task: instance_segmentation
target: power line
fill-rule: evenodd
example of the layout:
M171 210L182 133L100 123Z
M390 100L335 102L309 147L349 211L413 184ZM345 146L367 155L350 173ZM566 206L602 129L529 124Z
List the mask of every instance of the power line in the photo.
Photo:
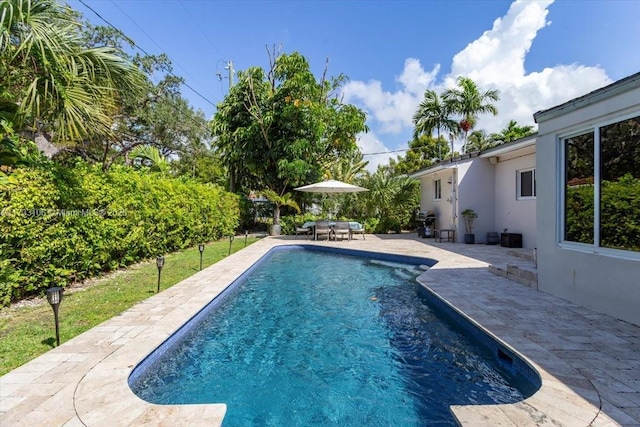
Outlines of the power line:
M409 148L405 148L407 149L401 149L386 151L382 152L366 153L362 153L363 156L379 155L384 154L389 154L393 153L411 151L416 149Z
M216 46L208 36L202 29L202 28L199 24L194 18L184 4L183 0L179 0L179 2L184 9L187 14L194 23L200 32L203 36L213 48L215 50L223 57L225 56Z
M368 153L364 153L361 155L366 156L388 154L402 152L414 151L417 152L425 150L425 151L429 149L428 147L419 147L413 148L409 147L409 148L400 149L381 152Z
M87 4L86 4L84 0L77 0L82 4L91 11L99 18L109 26L115 30L123 37L127 40L131 41L133 45L147 56L151 56L146 50L141 47L132 39L126 36L123 31L122 31L103 17L95 10ZM205 101L214 107L216 107L215 103L211 101L195 89L185 81L183 81L183 85L185 86ZM167 71L170 75L176 78L183 80L182 78L176 75L171 71Z
M111 0L111 3L126 17L155 45L161 52L165 50L133 19L113 0ZM172 64L174 64L186 74L191 80L196 82L200 86L211 95L216 96L206 89L206 85L203 85L190 75L188 71L178 63L172 60Z
M132 39L128 37L125 33L110 22L83 0L77 0L105 23L119 33L122 37L126 39L147 56L151 56L145 49L140 46ZM131 21L141 30L161 51L162 47L157 44L137 23L112 0L112 3ZM407 148L406 149L402 149L370 153L362 153L363 156L367 156L388 154L411 151L417 149ZM184 81L183 84L197 95L214 107L217 105L211 101L196 90ZM211 44L219 53L221 53L203 32L181 1L179 1L189 16ZM174 77L181 79L182 78L169 71L167 72ZM121 133L125 136L132 136ZM179 64L176 64L181 68ZM153 143L150 140L149 143Z

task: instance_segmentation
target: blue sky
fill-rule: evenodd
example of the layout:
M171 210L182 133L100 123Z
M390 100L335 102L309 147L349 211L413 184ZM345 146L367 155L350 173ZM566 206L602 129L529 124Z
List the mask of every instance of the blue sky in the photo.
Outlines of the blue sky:
M215 104L223 99L228 89L226 65L231 60L237 71L253 66L268 67L267 47L278 46L281 52L299 51L309 60L315 73L320 76L328 57L330 75L345 74L351 79L342 92L345 100L367 111L370 132L359 137L358 144L372 168L403 152L394 152L407 147L412 131L411 118L426 89L441 91L453 85L458 75L470 76L484 89L500 89L501 95L498 117L481 117L476 128L493 132L502 129L513 118L521 124L533 124L533 112L554 106L640 71L640 0L532 0L522 1L492 0L358 0L288 1L246 0L224 1L170 0L81 0L151 54L165 53L173 60L175 74L183 77L200 95L185 87L182 94L209 118L215 113ZM68 0L68 4L95 24L106 24L79 0Z

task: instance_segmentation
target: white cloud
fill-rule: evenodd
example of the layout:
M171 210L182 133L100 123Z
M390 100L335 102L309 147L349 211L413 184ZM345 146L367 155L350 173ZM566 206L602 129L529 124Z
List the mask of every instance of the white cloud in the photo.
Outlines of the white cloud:
M440 65L436 63L430 72L425 72L419 60L412 58L408 58L405 62L404 69L401 75L395 79L403 85L407 92L418 97L418 102L422 99L425 89L433 85L440 70Z
M535 125L532 115L537 111L551 107L610 83L610 80L602 68L582 66L578 64L560 65L537 72L526 73L524 65L526 57L539 30L550 24L546 19L549 7L554 0L534 1L517 0L513 2L506 15L494 21L493 27L454 56L450 74L445 77L444 86L449 87L455 84L455 79L459 76L466 76L472 79L483 89L500 89L500 100L496 103L499 113L498 117L484 116L479 118L479 127L489 132L496 132L505 127L512 118L522 125Z
M429 72L425 72L418 59L410 58L405 61L403 73L395 79L402 85L402 89L395 92L383 91L381 82L377 80L372 80L368 82L354 81L347 83L343 89L344 102L357 104L366 111L369 118L375 125L375 129L381 133L399 134L412 126L412 117L420 101L426 88L433 84L441 66L437 65Z
M517 1L513 3L505 16L494 21L492 29L484 32L479 38L472 42L463 50L454 56L452 63L452 70L447 82L450 86L454 76L463 75L469 77L482 86L494 85L497 80L508 80L525 76L524 64L525 56L529 51L538 31L547 25L546 17L548 13L547 8L554 0L544 1Z
M364 156L364 160L369 162L366 169L371 172L375 172L375 171L379 165L383 165L388 163L390 158L395 158L395 155L386 148L383 142L379 140L374 132L360 134L357 141L357 144L362 153L380 153L378 154L372 154Z
M451 72L437 85L436 80L441 65L436 64L430 72L425 71L418 59L410 58L405 61L403 72L395 79L402 86L394 92L385 91L379 81L374 80L367 82L354 81L347 84L344 89L345 101L358 105L368 113L368 124L373 133L366 137L381 143L373 134L410 134L413 128L411 120L426 88L440 92L446 88L454 86L457 76L471 77L483 90L500 89L500 99L496 104L500 114L496 117L490 116L480 116L477 128L486 130L489 134L503 129L512 118L522 125L535 125L532 115L537 111L549 108L611 83L604 69L577 64L561 65L527 73L524 66L526 57L538 32L551 22L547 20L548 8L554 0L515 0L505 16L495 20L492 27L452 58ZM371 152L368 146L362 146L363 153Z

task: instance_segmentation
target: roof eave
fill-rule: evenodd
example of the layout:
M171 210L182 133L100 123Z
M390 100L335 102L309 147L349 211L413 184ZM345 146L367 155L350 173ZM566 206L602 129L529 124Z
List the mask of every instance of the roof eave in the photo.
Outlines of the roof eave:
M533 116L536 123L553 119L589 105L605 100L640 86L640 72L615 82L602 88L598 89L587 94L546 110L537 111Z
M479 157L479 152L472 152L470 153L464 154L448 160L444 160L435 165L429 167L418 171L414 173L409 175L409 178L416 179L420 178L445 169L449 169L453 167L456 167L459 162L469 160L475 157Z
M505 154L511 152L523 149L531 146L535 146L538 134L536 133L509 143L490 148L490 149L482 151L479 157L484 158L493 157Z

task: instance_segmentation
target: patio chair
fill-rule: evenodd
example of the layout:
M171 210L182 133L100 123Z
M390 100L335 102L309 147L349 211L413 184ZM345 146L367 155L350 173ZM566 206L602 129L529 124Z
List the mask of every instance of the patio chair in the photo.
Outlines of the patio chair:
M319 236L325 235L327 236L327 240L330 240L332 234L332 230L328 221L317 221L315 225L314 240L318 240Z
M298 235L303 234L307 236L308 239L311 234L311 228L309 227L304 227L304 225L302 226L296 226L295 229L295 234L296 240Z
M363 240L366 240L365 235L365 228L362 224L355 222L351 222L350 225L350 232L352 237L355 234L360 234L363 236Z
M344 239L345 235L347 236L348 240L351 240L351 231L350 227L349 222L343 221L337 221L335 224L333 229L334 237L337 240L338 235L340 235L342 240Z

